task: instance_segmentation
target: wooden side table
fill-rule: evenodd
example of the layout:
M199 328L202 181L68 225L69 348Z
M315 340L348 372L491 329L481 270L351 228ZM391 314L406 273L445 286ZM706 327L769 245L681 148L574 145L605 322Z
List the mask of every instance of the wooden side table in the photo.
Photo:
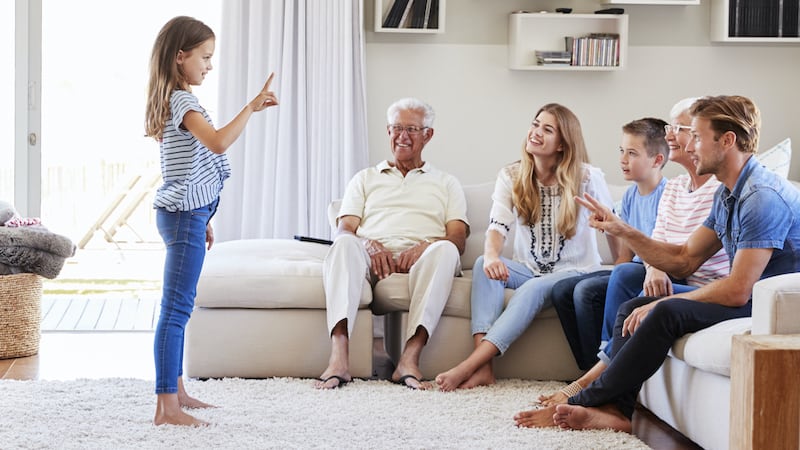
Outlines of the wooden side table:
M733 339L731 361L731 404L730 449L800 449L800 335L735 335Z

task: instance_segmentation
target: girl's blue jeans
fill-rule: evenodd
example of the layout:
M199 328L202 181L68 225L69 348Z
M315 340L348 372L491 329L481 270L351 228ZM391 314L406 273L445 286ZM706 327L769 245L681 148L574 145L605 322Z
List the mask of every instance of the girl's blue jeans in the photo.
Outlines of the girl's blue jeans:
M541 310L552 305L551 296L551 287L561 279L580 274L574 270L547 274L536 277L526 265L503 257L501 259L509 269L509 276L507 282L489 279L483 270L483 256L479 256L473 266L472 289L471 294L472 334L487 333L483 339L492 343L502 355L508 348L528 327ZM507 306L504 308L504 288L516 289Z
M185 328L193 309L197 284L206 252L206 228L209 221L216 211L218 199L208 205L191 211L170 212L162 208L157 209L156 214L157 227L166 247L160 316L156 328L154 342L154 354L156 374L156 394L178 393L178 378L182 375L184 336Z

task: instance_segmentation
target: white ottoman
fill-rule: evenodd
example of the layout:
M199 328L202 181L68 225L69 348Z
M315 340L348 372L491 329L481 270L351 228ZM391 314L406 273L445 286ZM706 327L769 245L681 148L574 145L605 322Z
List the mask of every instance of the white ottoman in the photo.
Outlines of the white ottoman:
M195 307L186 329L184 362L186 376L200 378L239 377L246 378L291 377L311 378L319 376L327 366L330 353L330 340L326 323L326 307L322 279L322 263L330 246L292 240L268 239L255 239L224 242L214 245L207 255L199 281ZM350 369L352 377L372 377L373 323L369 306L373 298L370 284L365 280L361 302L350 344Z

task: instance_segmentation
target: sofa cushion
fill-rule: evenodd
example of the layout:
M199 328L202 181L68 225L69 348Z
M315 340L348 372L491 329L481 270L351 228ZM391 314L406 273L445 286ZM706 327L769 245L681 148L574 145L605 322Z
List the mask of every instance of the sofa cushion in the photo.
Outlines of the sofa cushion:
M698 369L726 376L730 376L732 336L742 334L749 334L752 326L752 317L747 317L724 321L694 333L690 333L677 340L671 350L672 356L682 360L687 364Z
M196 307L223 308L292 308L325 309L326 305L322 279L322 263L331 246L316 243L279 239L251 239L224 242L214 245L207 255L199 281L195 303ZM363 309L372 301L371 287L365 278L360 305Z
M788 178L792 155L791 142L791 138L787 138L771 148L764 151L760 151L755 155L761 164L783 177L784 179Z

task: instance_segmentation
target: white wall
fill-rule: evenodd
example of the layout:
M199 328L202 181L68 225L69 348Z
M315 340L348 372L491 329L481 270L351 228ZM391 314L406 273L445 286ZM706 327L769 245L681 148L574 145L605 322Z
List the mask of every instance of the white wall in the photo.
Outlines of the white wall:
M748 45L710 43L708 38L709 0L698 6L662 6L624 5L630 24L630 43L627 68L613 72L560 72L514 71L507 69L507 14L515 10L552 10L559 5L554 2L470 0L447 0L445 35L407 35L372 32L373 0L365 0L367 39L367 103L369 114L370 163L391 157L385 127L385 108L398 97L416 96L430 103L436 110L435 135L422 157L455 175L465 184L494 180L498 169L519 157L522 143L533 114L543 103L558 102L571 108L581 120L592 163L603 169L609 182L623 182L617 163L620 128L625 122L650 115L668 120L669 109L678 100L687 96L738 94L752 98L762 111L761 149L766 149L790 136L796 148L800 147L800 45L773 44ZM569 2L576 12L591 12L602 7L598 4L575 0ZM800 181L800 162L793 161L789 178ZM665 173L670 176L681 172L680 168L667 166Z

